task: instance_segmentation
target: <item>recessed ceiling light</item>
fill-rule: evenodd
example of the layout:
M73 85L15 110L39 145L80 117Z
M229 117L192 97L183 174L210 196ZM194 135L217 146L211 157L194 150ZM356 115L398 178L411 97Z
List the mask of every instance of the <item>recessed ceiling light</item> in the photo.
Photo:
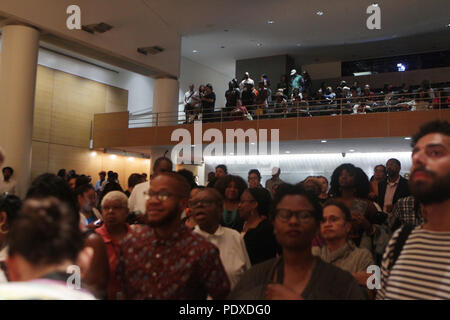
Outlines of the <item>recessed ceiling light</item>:
M222 45L220 48L222 48L222 49L226 47Z
M253 142L249 143L252 145L255 145L255 143Z
M234 153L232 152L230 152L230 155L234 155Z
M406 137L403 139L407 140L411 140L411 137Z
M321 143L326 143L328 141L326 140L321 140Z
M378 3L373 3L372 6L374 7L378 7Z
M349 152L355 152L355 150L354 149L350 149Z
M321 16L325 13L322 11L318 11L315 13L319 16Z
M195 147L195 144L194 144L192 145L191 146L191 147Z
M198 53L198 50L194 50L191 52L195 53Z
M446 25L448 26L446 27L450 27L450 23Z
M257 46L260 47L263 45L261 43L257 43Z
M286 151L285 153L290 154L290 151Z
M267 22L268 24L272 24L275 22L272 20L268 20Z
M302 45L299 43L297 43L296 46L299 47Z

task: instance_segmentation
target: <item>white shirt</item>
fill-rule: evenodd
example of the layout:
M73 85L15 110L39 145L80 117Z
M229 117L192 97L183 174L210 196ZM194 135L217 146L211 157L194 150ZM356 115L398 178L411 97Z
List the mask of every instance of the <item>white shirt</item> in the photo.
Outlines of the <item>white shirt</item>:
M196 96L196 92L194 91L187 91L184 96L184 102L185 104L190 103L188 104L194 105L196 101L192 98Z
M141 215L142 213L143 215L146 211L146 198L144 194L144 192L149 191L150 181L146 181L135 186L129 198L128 205L130 212L139 211Z
M0 195L4 193L7 193L11 195L16 195L16 186L17 184L15 180L11 178L10 179L9 181L0 180Z
M238 232L230 228L219 226L214 234L210 234L200 229L198 225L194 227L194 232L202 236L211 243L215 245L219 250L222 263L230 281L231 289L233 289L239 281L244 272L249 269L251 265L244 241Z

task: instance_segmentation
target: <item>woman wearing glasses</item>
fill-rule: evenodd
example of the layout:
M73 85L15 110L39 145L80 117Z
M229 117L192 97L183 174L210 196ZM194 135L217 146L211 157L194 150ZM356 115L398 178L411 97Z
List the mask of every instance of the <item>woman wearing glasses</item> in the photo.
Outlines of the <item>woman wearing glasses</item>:
M318 231L322 217L322 209L316 198L306 192L302 186L285 184L280 187L274 202L274 229L278 243L281 245L283 252L282 256L254 266L244 274L241 280L231 294L229 298L242 300L249 299L289 300L314 299L367 299L366 295L354 279L351 274L321 260L313 256L311 251L312 241Z
M252 188L245 190L241 196L238 208L240 217L245 221L242 233L252 265L260 263L273 258L276 256L277 252L280 252L279 247L274 236L272 223L268 218L271 202L271 196L267 189L261 188Z

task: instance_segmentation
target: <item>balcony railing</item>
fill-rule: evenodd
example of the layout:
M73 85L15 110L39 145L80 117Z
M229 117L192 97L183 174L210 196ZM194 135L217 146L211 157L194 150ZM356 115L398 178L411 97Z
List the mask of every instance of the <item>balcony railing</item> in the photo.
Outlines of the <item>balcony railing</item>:
M234 107L224 107L219 111L210 111L199 107L187 112L169 112L130 114L129 123L129 128L166 126L193 123L196 119L205 122L221 122L239 120L245 120L254 121L279 118L312 117L328 115L329 116L338 116L356 114L364 114L384 112L401 112L421 110L449 108L450 96L450 88L434 92L435 98L425 97L419 93L408 93L404 94L394 93L379 95L339 98L331 98L319 100L276 100L266 104L257 104Z

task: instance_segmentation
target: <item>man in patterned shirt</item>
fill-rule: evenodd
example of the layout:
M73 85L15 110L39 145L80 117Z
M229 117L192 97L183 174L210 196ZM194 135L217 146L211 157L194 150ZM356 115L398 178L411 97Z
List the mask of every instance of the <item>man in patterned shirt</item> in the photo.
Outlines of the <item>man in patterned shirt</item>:
M423 206L424 215L426 222L416 227L408 234L404 230L412 230L405 226L395 232L383 256L381 289L378 294L377 299L450 299L450 274L449 270L450 262L450 159L450 123L446 121L433 121L422 126L419 131L413 138L411 177L409 182L412 193ZM396 245L398 241L403 246Z
M162 173L150 181L150 187L147 193L146 211L147 225L134 225L128 235L123 241L117 269L117 276L121 282L123 298L128 299L192 299L196 300L205 299L208 295L215 299L223 299L229 294L230 284L220 259L219 250L202 237L191 232L181 222L181 213L186 208L190 189L184 177L176 173Z
M388 218L388 222L392 231L394 231L404 224L409 224L415 226L421 225L424 221L421 213L421 209L419 201L413 196L408 196L400 199L396 202L393 208L392 215Z

